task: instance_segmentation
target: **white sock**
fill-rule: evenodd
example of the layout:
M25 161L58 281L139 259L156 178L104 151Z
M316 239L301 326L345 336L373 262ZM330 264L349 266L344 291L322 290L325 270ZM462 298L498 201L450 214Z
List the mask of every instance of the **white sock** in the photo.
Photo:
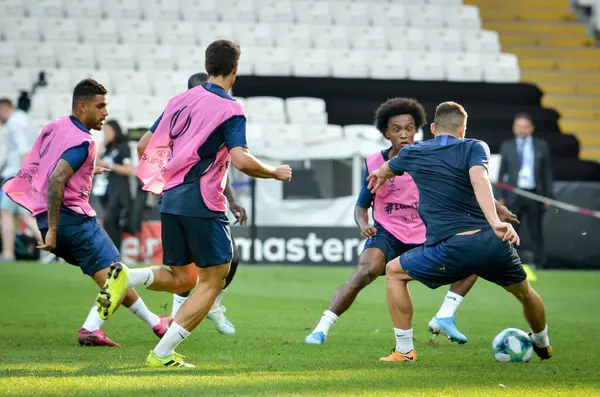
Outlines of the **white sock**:
M175 348L191 333L185 329L175 322L173 322L154 350L154 353L159 357L165 357L169 356L174 353Z
M151 285L154 281L154 274L151 268L138 268L136 269L129 269L128 287L142 286L147 287Z
M323 314L317 326L316 327L313 332L323 332L327 336L328 332L333 324L337 321L338 317L336 314L329 310L326 310Z
M457 309L463 300L462 296L455 293L449 291L446 295L443 303L436 315L438 318L442 318L453 317Z
M533 333L532 331L532 335L533 343L538 347L547 347L550 345L548 333L548 326L546 325L544 329L544 330L539 333Z
M176 294L174 294L173 297L172 311L171 314L174 317L179 309L188 298L189 297L183 297Z
M226 290L227 289L224 289L218 294L212 307L210 311L212 312L214 310L219 309L221 305L221 301Z
M155 314L148 309L141 297L135 302L135 303L128 308L131 312L147 324L151 328L161 323L160 322L160 318Z
M105 321L100 318L97 306L93 306L90 310L90 311L82 327L83 328L87 329L89 331L94 331L100 329L104 322Z
M414 350L413 337L413 329L405 330L394 328L394 332L396 340L396 350L403 354L409 353L410 351Z

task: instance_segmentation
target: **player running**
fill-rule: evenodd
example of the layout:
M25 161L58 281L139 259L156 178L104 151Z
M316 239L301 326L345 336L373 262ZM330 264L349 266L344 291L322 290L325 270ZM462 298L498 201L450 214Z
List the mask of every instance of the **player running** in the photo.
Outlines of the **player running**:
M392 146L367 158L364 183L355 207L354 218L362 236L368 239L358 261L358 267L350 279L339 287L335 293L329 307L323 314L315 329L305 339L306 344L322 344L327 337L329 331L340 315L349 309L360 291L385 272L386 264L406 251L422 244L425 240L425 226L418 213L419 195L418 189L410 175L406 174L386 182L378 194L373 195L367 187L367 177L385 162L398 154L402 147L414 144L415 132L426 123L425 110L417 100L405 98L393 98L382 104L377 110L375 116L375 125ZM438 314L430 321L429 326L433 333L443 333L453 341L464 343L468 340L457 328L454 321L454 314L463 298L477 280L475 275L452 285ZM501 216L509 218L512 214L506 208L499 205L498 210ZM371 206L373 210L374 226L369 225L368 210Z
M467 114L461 105L447 101L437 106L434 123L430 126L435 138L416 145L405 147L397 155L369 175L369 188L375 193L384 187L387 180L409 172L420 191L419 213L427 227L425 245L411 249L387 264L386 274L388 307L392 318L396 340L396 347L388 357L382 357L380 361L417 361L417 356L413 343L412 317L413 307L407 283L412 280L418 280L432 289L464 279L474 274L503 287L522 303L525 317L532 329L531 337L536 354L542 359L548 359L553 355L549 341L544 304L527 280L520 259L513 246L519 244L519 237L511 225L499 219L487 171L489 149L484 142L473 139L465 139Z
M147 358L147 365L161 367L194 367L173 351L206 316L224 285L233 255L225 197L223 192L230 163L249 176L290 182L292 173L288 164L274 167L263 164L246 149L245 122L243 107L227 94L235 82L240 54L240 48L232 41L218 40L209 45L205 53L205 66L209 76L207 83L177 95L170 100L154 133L148 131L139 142L139 150L143 152L137 174L144 183L144 189L158 195L162 194L161 217L163 262L171 268L159 266L131 269L120 263L112 265L107 282L97 298L102 318L109 318L122 298L126 288L140 285L153 290L180 293L197 288L178 310L174 321L161 341Z
M100 130L109 113L107 109L107 90L99 83L91 79L85 79L77 84L73 93L72 115L59 118L43 128L30 153L16 176L5 183L3 188L10 198L33 214L44 239L38 248L49 251L73 265L79 266L83 273L91 277L101 288L104 284L111 264L122 260L119 252L96 219L96 214L89 203L89 193L91 189L93 175L108 170L95 167L96 146L90 130ZM123 303L134 314L148 325L158 337L163 337L172 318L159 316L150 311L134 289L130 288L125 291ZM82 346L98 346L119 347L100 329L104 321L100 318L97 307L93 306L79 331L78 340Z

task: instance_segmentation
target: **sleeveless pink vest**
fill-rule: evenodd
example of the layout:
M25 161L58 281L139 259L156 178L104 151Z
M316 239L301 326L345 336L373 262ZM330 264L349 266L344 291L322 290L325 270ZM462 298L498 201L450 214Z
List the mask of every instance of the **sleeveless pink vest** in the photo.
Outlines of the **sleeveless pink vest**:
M404 243L409 244L422 244L425 240L425 235L426 229L417 211L419 200L419 195L417 187L412 178L407 172L400 176L395 176L384 183L375 195L373 205L373 219L398 239ZM377 152L366 159L367 170L371 173L378 169L385 161L381 152Z
M81 130L72 122L69 116L64 116L50 123L42 129L23 165L15 177L5 182L2 188L11 199L28 210L35 216L47 210L47 192L48 180L62 154L68 149L79 145L85 142L89 142L88 156L85 162L66 183L63 201L63 205L80 214L92 217L96 215L89 203L89 199L95 163L96 146L91 134Z
M136 173L144 184L143 190L158 194L183 183L185 176L195 164L201 160L197 150L219 126L232 117L245 115L242 106L234 100L226 99L208 91L203 86L198 86L174 97L170 100L164 113L162 119L142 157ZM227 174L230 162L230 156L227 148L224 144L218 151L214 162L200 178L200 190L205 203L211 211L227 212L227 201L223 193L226 183Z

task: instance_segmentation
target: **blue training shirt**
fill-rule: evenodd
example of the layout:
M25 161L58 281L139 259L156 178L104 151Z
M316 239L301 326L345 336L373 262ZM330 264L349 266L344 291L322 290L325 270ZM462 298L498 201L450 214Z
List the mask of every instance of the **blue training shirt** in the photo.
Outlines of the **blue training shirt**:
M224 213L210 210L204 202L200 190L200 184L196 181L212 164L220 147L225 144L229 150L238 146L247 147L246 136L246 120L244 116L236 116L226 121L217 128L200 147L197 152L201 160L190 169L182 184L164 192L160 204L162 213L167 213L182 216L204 218L215 218L224 216ZM235 100L221 87L211 83L204 83L202 87L212 93L226 99ZM154 133L163 118L162 114L149 130Z
M434 245L458 233L478 229L490 227L475 197L474 191L470 180L469 171L471 167L481 165L487 168L489 162L485 143L474 139L466 139L462 140L448 135L443 135L416 145L407 146L400 151L398 155L389 161L389 167L395 174L400 175L405 172L409 173L418 187L420 197L418 210L421 218L426 226L426 240L425 245Z
M61 155L60 159L67 161L76 173L87 159L89 152L89 142L85 142L77 146L68 149ZM59 226L76 225L82 223L89 218L85 215L77 213L68 208L63 205L60 210ZM36 219L39 229L44 229L48 228L48 216L46 211L37 215ZM83 131L90 133L90 132L78 119L73 116L69 116L74 125Z

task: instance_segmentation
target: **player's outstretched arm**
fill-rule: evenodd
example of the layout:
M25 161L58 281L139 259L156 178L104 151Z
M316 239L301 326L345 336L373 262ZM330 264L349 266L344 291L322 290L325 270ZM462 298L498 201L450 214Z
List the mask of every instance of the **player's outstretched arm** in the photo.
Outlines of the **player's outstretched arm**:
M48 230L45 241L39 247L40 249L50 251L56 247L56 233L58 229L60 210L64 196L64 192L65 186L68 180L75 173L72 167L67 161L60 159L50 176L48 181L47 192L48 224Z
M240 146L236 146L230 150L231 159L233 164L238 170L251 177L266 179L276 179L280 181L287 182L291 181L292 173L292 168L288 165L271 166L263 163L250 153L247 148Z
M151 131L147 131L142 137L138 143L137 148L138 158L140 158L141 159L152 137L152 133Z

